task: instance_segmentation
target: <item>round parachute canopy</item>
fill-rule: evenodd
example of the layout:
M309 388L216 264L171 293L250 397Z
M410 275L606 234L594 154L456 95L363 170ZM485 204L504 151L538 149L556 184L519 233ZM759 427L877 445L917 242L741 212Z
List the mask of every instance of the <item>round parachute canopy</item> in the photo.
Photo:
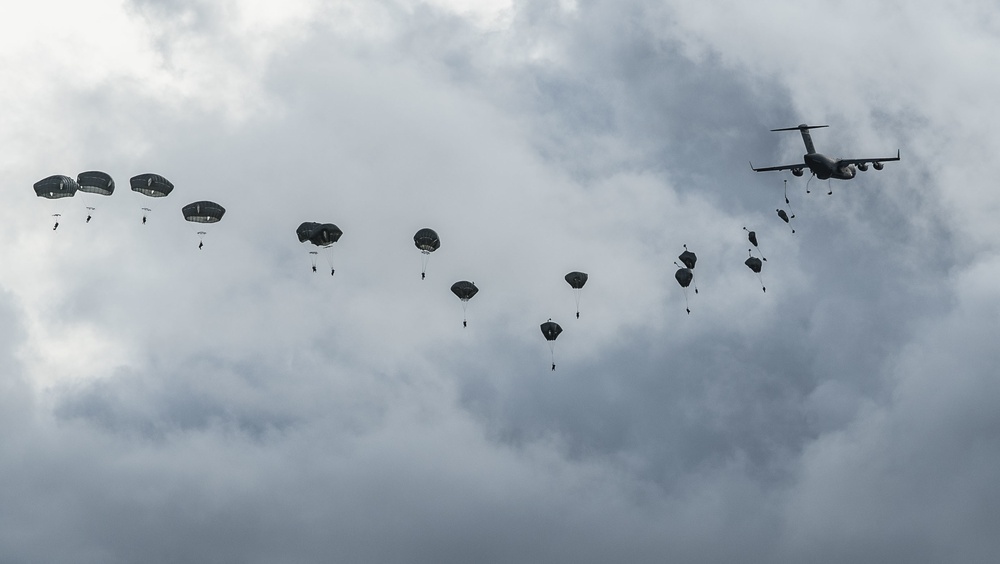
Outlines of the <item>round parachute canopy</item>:
M56 199L74 196L80 187L75 180L67 176L61 175L53 175L37 182L33 186L37 196L49 199Z
M107 173L99 171L89 171L78 174L77 181L80 191L107 196L112 195L115 189L115 183L111 176Z
M208 201L199 201L187 205L182 208L182 213L187 221L198 223L214 223L220 221L226 211L222 206L214 202Z
M173 190L174 186L169 180L159 175L151 173L146 173L135 176L130 179L131 190L153 197L165 197Z
M550 320L540 325L541 332L547 341L555 341L558 336L563 331L559 324Z
M762 263L760 259L750 256L745 262L746 266L756 273L760 274L762 267Z
M570 284L572 288L577 289L581 289L586 283L588 279L588 274L581 272L575 271L569 273L565 275L566 282Z
M693 274L690 268L679 268L675 274L675 278L682 288L687 288L693 280Z
M308 241L314 245L323 247L331 245L339 240L343 233L335 224L329 223L305 222L300 225L296 231L300 242Z
M458 298L464 302L466 302L478 293L478 289L473 282L465 281L460 281L455 283L451 286L451 290Z
M438 235L433 229L427 228L422 228L415 233L414 238L415 246L423 252L432 252L436 250L440 247L440 240Z
M697 258L696 254L688 250L685 244L685 251L678 256L679 260L688 268L691 269L695 268Z

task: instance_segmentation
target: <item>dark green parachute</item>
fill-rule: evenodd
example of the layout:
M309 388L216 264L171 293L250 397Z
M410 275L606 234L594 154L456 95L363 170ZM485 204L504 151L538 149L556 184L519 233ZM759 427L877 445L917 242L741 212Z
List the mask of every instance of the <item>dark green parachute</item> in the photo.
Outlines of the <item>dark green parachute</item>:
M74 196L80 187L75 180L67 176L61 175L53 175L36 182L33 186L37 196L49 199L60 199ZM59 221L60 213L56 213L52 215L57 218L54 223L53 232L59 227Z
M548 321L540 325L541 332L547 341L555 341L562 331L561 325L549 319Z
M77 181L80 191L104 196L108 196L112 195L115 189L115 183L111 176L107 173L100 171L86 171L78 174ZM95 206L87 205L88 214L85 221L88 223L92 220L92 213L95 209Z
M751 255L745 262L746 266L752 270L757 276L761 283L762 289L766 293L766 288L763 283L762 278L760 274L762 269L762 262L759 258L752 256L752 248L747 250Z
M201 223L215 223L221 220L226 210L220 205L214 202L208 201L199 201L187 205L182 208L182 212L185 219L190 222Z
M303 222L296 230L297 235L300 242L309 242L321 248L327 257L327 261L330 267L330 272L333 276L335 272L329 250L332 245L340 239L343 234L339 227L331 223ZM318 251L309 251L312 258L312 271L317 272Z
M425 279L427 263L430 253L436 251L440 246L440 240L438 235L433 229L427 228L422 228L416 232L413 238L415 246L422 252L422 267L421 278Z
M422 251L428 253L437 250L440 246L440 240L438 235L433 229L427 228L422 228L416 232L413 239L416 247Z
M761 257L764 261L768 260L763 255L759 248L759 246L755 231L750 230L745 227L743 229L748 232L748 241L761 253Z
M463 327L467 327L467 320L465 316L468 301L477 294L479 290L473 282L466 281L462 280L455 283L451 286L451 291L462 301L463 309Z
M182 208L182 212L185 219L190 222L202 224L209 224L219 222L225 213L225 208L215 202L207 201L199 201L187 205ZM197 231L200 239L199 249L203 249L203 238L207 233L204 231Z
M542 333L549 345L552 358L551 370L555 370L556 366L554 360L554 345L555 341L562 331L561 327L558 323L554 322L550 319L546 322L541 324L540 327Z
M80 188L79 184L73 179L67 176L61 175L53 175L36 182L33 186L37 196L49 199L59 199L67 197L72 197Z
M165 197L171 193L175 186L168 180L160 175L152 173L145 173L131 177L130 182L131 190L154 198ZM148 207L143 207L142 223L146 225L147 219L147 214L152 210Z
M308 241L317 246L325 247L331 245L339 240L343 233L335 224L329 223L303 222L296 230L297 235L300 242L304 242Z
M690 310L686 288L693 282L694 277L693 270L695 267L697 260L696 254L688 250L685 243L683 252L677 257L684 265L673 263L680 268L675 273L675 278L684 290L686 306L686 312L690 314ZM698 291L696 283L693 290L697 295Z
M112 195L115 189L115 183L111 176L107 173L100 171L88 171L78 174L77 181L80 191L85 192L108 196Z
M565 275L566 282L572 287L574 291L577 310L575 316L579 319L580 315L579 309L582 290L588 279L588 275L585 273L577 271L573 271Z
M130 185L132 190L151 197L164 197L170 194L174 187L172 183L164 177L157 174L150 173L146 173L135 176L130 179Z
M696 264L697 258L696 254L692 252L687 249L686 245L684 245L684 251L678 257L685 266L690 269L694 269Z
M575 271L569 273L564 276L565 280L569 283L572 288L577 289L582 289L586 283L588 279L588 274L581 272Z

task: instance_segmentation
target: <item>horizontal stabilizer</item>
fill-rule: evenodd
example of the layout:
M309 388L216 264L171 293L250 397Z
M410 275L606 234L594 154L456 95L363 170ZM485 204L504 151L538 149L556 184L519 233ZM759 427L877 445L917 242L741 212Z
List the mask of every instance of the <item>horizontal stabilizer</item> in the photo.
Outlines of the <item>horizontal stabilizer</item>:
M773 129L769 131L794 131L812 129L829 127L829 125L814 125L800 124L799 126L784 128Z

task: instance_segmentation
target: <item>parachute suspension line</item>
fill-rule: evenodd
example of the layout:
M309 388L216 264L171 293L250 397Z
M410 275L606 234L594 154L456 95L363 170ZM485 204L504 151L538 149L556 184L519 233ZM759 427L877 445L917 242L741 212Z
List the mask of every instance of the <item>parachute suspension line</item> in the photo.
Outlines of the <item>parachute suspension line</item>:
M687 314L691 313L688 300L687 287L689 284L681 284L681 285L685 300L685 307ZM674 265L679 267L680 269L684 269L691 274L691 280L693 280L693 270L685 267L675 261L674 260ZM680 271L678 271L678 276L680 275ZM679 283L680 281L679 277L678 279Z
M789 209L790 214L790 218L795 218L795 214L790 205L790 201L787 195L787 179L784 179L784 198L785 202Z
M311 256L312 272L317 272L317 268L318 252L316 251L310 251L309 253Z
M554 359L554 348L555 342L554 340L552 341L548 341L550 349L551 365L551 370L555 371L556 365Z
M330 274L332 277L335 273L335 269L333 263L332 244L330 244L321 248L321 252L325 255L327 264L330 269Z
M54 223L53 230L54 232L59 226L59 219L57 218L62 217L60 213L56 213L51 216L56 217L56 219Z
M421 280L424 280L426 275L426 271L429 260L430 255L430 251L421 249L423 250L420 251L422 255L421 260L422 261Z
M197 233L199 237L200 242L198 247L200 251L203 247L203 239L207 232L203 231L198 231Z
M573 289L574 293L576 308L576 318L579 319L580 317L580 305L582 294L582 288L580 289Z
M464 299L460 301L462 301L463 315L463 327L467 329L467 306L468 300Z
M150 212L151 212L151 208L146 207L142 207L141 209L143 212L142 219L142 223L144 226L147 222L147 217Z

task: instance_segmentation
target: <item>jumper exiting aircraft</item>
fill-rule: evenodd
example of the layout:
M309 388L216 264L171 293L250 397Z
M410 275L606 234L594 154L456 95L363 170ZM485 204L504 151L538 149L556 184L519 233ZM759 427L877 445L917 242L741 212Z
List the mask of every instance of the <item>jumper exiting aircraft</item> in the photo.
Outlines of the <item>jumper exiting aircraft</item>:
M790 170L794 176L803 176L804 169L808 168L817 179L826 180L833 178L845 180L853 179L856 174L856 168L866 172L870 163L877 170L881 170L886 162L900 160L899 150L896 157L874 158L850 158L846 159L834 158L816 152L808 130L812 129L828 127L828 125L810 125L802 124L796 127L774 129L770 131L793 131L798 130L801 134L807 152L803 157L803 163L759 168L751 167L755 172Z

